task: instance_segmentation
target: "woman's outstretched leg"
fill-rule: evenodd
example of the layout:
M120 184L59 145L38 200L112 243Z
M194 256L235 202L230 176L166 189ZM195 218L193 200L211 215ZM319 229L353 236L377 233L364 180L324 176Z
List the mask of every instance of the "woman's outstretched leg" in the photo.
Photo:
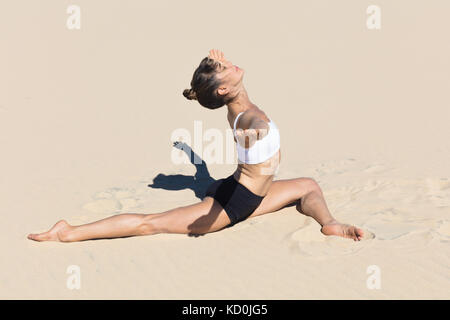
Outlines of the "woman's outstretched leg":
M162 233L202 234L219 230L228 225L230 221L224 210L215 200L210 197L206 197L202 202L169 210L163 213L149 214L121 214L113 216L94 222L78 226L71 226L66 221L62 220L56 223L49 231L38 234L29 234L28 239L39 241L52 241L71 242L95 239L113 238L148 235Z
M150 234L149 224L143 224L144 220L147 215L143 214L122 214L113 216L94 222L78 226L71 226L64 220L57 222L49 231L38 234L30 234L27 238L37 241L54 241L69 242L86 240L90 239L113 238Z

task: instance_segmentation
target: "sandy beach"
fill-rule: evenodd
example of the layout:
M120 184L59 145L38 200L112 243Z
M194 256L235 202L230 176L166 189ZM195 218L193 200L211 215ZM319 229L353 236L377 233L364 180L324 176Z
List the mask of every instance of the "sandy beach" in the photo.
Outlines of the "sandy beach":
M448 41L450 3L446 1L376 1L381 11L381 29L367 28L369 1L236 1L70 1L7 1L0 3L0 35L3 45L0 54L0 212L1 226L0 299L450 299L450 45ZM228 59L246 71L244 83L251 99L277 123L281 136L282 161L275 180L310 176L320 184L331 213L339 220L365 229L365 238L360 242L321 234L319 224L291 207L244 221L231 228L197 237L174 234L69 243L28 241L27 233L47 231L57 220L65 219L72 224L83 224L121 213L156 213L197 202L206 182L231 175L237 162L207 160L208 130L215 129L227 136L226 107L212 111L184 98L181 91L189 87L193 71L213 47L222 50ZM191 134L191 148L206 162L197 169L185 154L173 146L175 132L182 128ZM80 29L68 29L69 5L78 5L81 11ZM81 273L80 288L71 290L67 283L74 265ZM193 179L200 169L202 179ZM173 156L185 160L175 164Z

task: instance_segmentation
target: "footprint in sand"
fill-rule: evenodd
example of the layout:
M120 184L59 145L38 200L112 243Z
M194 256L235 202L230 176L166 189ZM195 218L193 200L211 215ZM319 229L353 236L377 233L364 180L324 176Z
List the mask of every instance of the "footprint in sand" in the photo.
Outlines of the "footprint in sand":
M432 202L435 207L445 207L450 206L450 179L446 178L427 178L425 181L427 188L427 193L428 199Z
M432 227L435 223L429 219L417 218L413 218L405 219L406 213L394 208L384 210L375 212L371 214L370 218L360 225L364 228L369 229L376 233L378 240L388 242L390 247L406 250L417 250L418 247L422 247L427 245L433 240Z
M369 179L363 187L363 189L365 192L369 192L388 188L393 185L392 184L391 182L384 180L376 179L378 180L373 179Z
M392 169L388 167L383 164L379 163L375 163L373 164L367 165L363 171L367 173L382 173L390 170Z
M364 191L369 195L378 199L382 199L383 203L394 203L398 205L401 204L406 205L417 202L423 202L423 191L421 188L423 184L422 180L418 179L369 179L364 187Z
M390 247L388 248L400 249L404 252L416 252L420 248L428 246L435 238L430 230L414 230L397 236L392 239L378 239L386 242L384 243Z
M420 225L389 220L381 220L379 221L366 222L361 225L365 228L369 228L376 233L379 240L394 240L403 236L410 234L414 232L423 231L420 226Z
M450 241L450 221L448 220L442 220L438 222L438 225L436 229L434 230L439 240L443 240L447 242Z
M355 159L351 158L346 159L331 161L324 163L319 164L318 166L314 168L314 172L319 175L323 175L331 173L338 174L342 174L349 171L352 167L353 166L357 163Z
M309 169L313 172L313 175L322 176L330 174L339 175L349 173L360 172L368 174L375 174L384 173L392 170L394 168L386 164L380 162L370 163L352 158L346 158L348 159L333 160L317 164L315 164L313 168Z
M83 206L84 207L82 208L95 213L108 213L110 214L119 212L122 208L120 202L115 199L110 198L112 199L98 199L88 203Z
M317 258L327 258L331 256L343 256L355 254L363 249L375 238L375 234L364 228L364 238L360 241L356 241L336 236L325 236L320 231L320 226L313 222L308 222L304 226L290 234L286 239L288 241L291 252L299 254L306 257Z
M104 213L111 214L118 213L139 207L140 207L140 202L139 198L134 189L130 189L114 187L109 189L105 191L101 191L94 195L94 200L84 205L83 208L89 211L96 213Z
M349 186L345 186L337 188L329 189L324 189L323 192L328 205L335 210L345 206L355 200L360 192L364 189L358 186Z

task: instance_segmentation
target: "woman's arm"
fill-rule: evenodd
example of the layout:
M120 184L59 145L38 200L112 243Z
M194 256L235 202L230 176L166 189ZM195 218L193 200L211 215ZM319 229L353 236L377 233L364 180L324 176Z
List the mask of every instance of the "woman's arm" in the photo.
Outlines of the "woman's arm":
M239 120L240 125L236 129L236 134L238 142L241 146L245 146L245 148L249 148L253 146L257 140L261 139L267 135L269 130L269 126L267 122L261 119L261 116L255 113L251 113L245 112Z

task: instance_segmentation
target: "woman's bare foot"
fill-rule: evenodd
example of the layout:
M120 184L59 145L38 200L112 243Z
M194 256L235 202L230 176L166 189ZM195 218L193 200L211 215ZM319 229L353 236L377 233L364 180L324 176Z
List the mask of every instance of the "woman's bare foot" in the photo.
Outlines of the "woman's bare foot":
M57 222L49 231L37 234L29 234L27 238L31 240L38 241L58 241L62 242L66 241L66 237L64 235L68 233L66 232L72 228L65 220L60 220L62 221Z
M346 224L339 223L339 222L335 220L331 222L324 224L321 229L321 232L326 235L330 235L341 236L341 237L353 239L355 241L360 241L362 238L364 234L363 230L354 226L353 226Z

